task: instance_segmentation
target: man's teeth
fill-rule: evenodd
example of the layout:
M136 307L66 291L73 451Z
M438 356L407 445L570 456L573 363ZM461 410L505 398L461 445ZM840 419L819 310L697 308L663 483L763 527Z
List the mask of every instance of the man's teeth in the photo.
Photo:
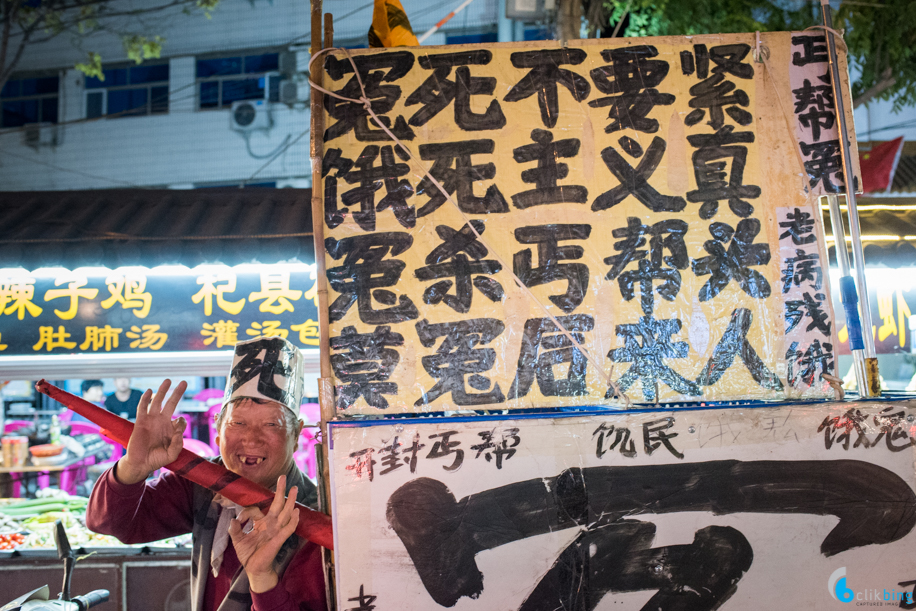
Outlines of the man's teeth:
M261 457L240 457L246 465L256 465L261 463L265 459Z

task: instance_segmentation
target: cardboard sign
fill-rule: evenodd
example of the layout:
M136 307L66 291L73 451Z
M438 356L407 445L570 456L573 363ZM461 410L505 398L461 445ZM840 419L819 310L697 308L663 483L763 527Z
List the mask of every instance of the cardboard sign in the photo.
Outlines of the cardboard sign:
M331 423L331 477L335 538L338 608L385 611L583 609L842 609L848 601L881 603L883 596L910 596L916 583L914 461L916 402L876 402L620 414L592 413L586 416L402 420L398 422Z
M827 261L819 212L797 143L793 71L814 69L793 63L796 33L762 34L770 68L754 61L754 34L581 41L562 49L546 42L350 51L354 64L340 51L326 57L326 86L347 98L361 97L360 80L374 111L410 154L380 129L362 104L326 96L321 192L324 199L331 348L338 411L346 415L616 404L608 378L637 403L830 396L821 373L833 373L836 331L826 278L815 288L798 269L821 275ZM787 275L784 258L797 256L805 256Z

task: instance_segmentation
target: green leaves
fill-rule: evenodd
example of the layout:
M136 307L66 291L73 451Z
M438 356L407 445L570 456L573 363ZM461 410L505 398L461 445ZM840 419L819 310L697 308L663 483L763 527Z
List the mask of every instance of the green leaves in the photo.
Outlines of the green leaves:
M128 58L137 64L141 64L144 59L158 58L161 56L162 44L166 40L162 37L157 35L150 39L144 36L132 34L122 35L122 43Z
M75 64L75 68L79 70L89 77L95 77L104 82L104 75L102 69L101 55L93 52L88 52L88 62Z

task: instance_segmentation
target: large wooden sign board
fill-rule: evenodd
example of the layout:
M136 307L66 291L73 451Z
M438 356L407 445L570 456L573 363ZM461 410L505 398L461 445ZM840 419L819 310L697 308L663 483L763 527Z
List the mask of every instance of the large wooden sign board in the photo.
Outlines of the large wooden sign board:
M830 610L867 602L897 607L916 584L914 462L916 401L799 405L771 408L653 412L546 418L404 420L372 423L332 423L330 456L338 609L389 611L595 610L622 609L781 609Z
M816 194L841 190L839 143L824 39L820 32L761 34L768 64L756 62L754 34L582 41L563 48L547 42L351 51L357 72L342 51L327 56L325 85L347 98L361 97L360 80L373 109L410 155L378 127L363 105L326 96L321 191L324 201L331 354L338 412L345 415L613 404L604 372L636 402L830 396L821 374L834 372L835 325L826 272L826 253ZM594 367L548 316L548 312L590 353ZM450 203L426 173L427 169L455 201ZM516 286L513 272L531 292Z

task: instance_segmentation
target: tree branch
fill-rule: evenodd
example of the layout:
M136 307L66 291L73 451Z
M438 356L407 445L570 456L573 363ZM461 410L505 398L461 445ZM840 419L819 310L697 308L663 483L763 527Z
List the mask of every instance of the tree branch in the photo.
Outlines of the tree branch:
M853 100L853 108L858 108L859 106L868 102L896 84L897 80L893 75L890 66L882 72L881 76L877 82L863 92Z

